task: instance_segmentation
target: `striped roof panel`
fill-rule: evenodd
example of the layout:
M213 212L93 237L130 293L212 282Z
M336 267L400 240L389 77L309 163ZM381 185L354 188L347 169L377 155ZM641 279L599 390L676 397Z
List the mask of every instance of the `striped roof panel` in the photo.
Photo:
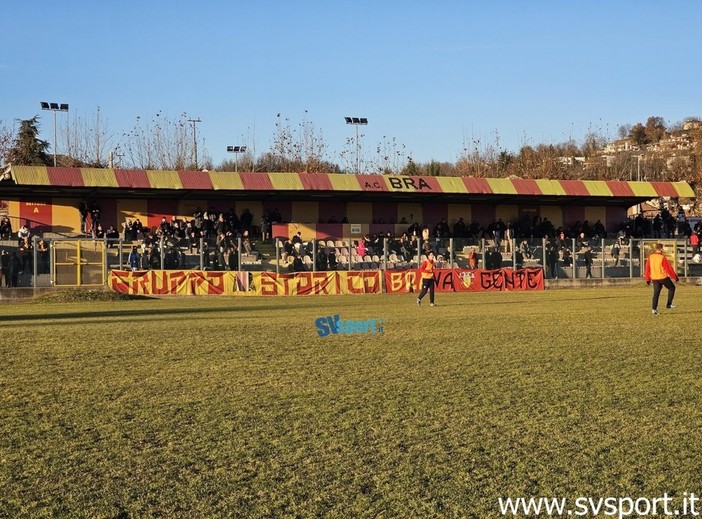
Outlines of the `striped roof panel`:
M178 174L181 185L184 189L213 190L213 184L210 175L205 172L195 171L179 171Z
M114 170L114 172L118 186L123 188L138 189L142 188L145 189L151 187L150 181L145 170Z
M79 168L47 168L49 181L49 185L55 186L78 187L84 187L85 183L83 177Z
M112 172L112 171L99 168L81 168L81 172L83 179L84 186L97 187L102 187L106 185L114 188L119 187L116 176Z
M369 174L365 175L308 173L275 173L184 171L157 171L84 168L52 168L32 166L11 166L10 171L17 185L34 186L183 190L216 191L283 191L394 192L423 194L450 193L476 195L572 196L577 197L634 197L639 198L678 197L695 198L695 193L687 182L586 181L574 180L450 177L431 177Z

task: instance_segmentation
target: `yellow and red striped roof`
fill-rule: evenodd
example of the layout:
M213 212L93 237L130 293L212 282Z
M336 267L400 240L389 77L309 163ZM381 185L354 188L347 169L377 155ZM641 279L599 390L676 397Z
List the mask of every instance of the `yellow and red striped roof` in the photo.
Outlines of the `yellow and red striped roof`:
M694 191L687 182L600 181L492 178L407 176L367 174L275 173L134 170L83 168L61 168L26 166L11 166L10 171L16 184L26 186L144 189L219 191L291 191L421 193L431 194L502 195L641 198L676 197L695 198Z

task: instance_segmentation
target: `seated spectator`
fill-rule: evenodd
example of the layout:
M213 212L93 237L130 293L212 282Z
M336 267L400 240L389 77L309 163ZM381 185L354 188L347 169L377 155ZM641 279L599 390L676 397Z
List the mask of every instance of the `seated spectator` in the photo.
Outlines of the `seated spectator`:
M324 271L328 270L329 266L327 254L321 248L317 251L316 264L316 270L320 271Z
M250 255L254 253L254 244L251 242L248 230L245 230L242 237L242 249L243 247L245 253Z
M299 257L299 255L294 258L293 262L292 267L293 272L304 272L305 270L303 262L300 255Z
M183 246L186 237L185 230L179 221L175 221L172 225L172 234L174 240L178 247Z
M30 238L31 234L29 230L26 225L24 225L17 231L18 244L22 245L21 244L25 238Z
M468 268L471 269L477 269L478 267L478 256L476 251L473 247L470 252L468 254Z
M337 262L336 255L333 249L329 251L328 258L328 265L330 270L336 270L338 265Z

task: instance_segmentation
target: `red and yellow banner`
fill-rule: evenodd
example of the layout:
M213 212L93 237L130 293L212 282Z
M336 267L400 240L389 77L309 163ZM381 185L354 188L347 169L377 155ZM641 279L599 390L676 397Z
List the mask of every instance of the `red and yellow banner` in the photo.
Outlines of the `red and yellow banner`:
M116 292L133 295L241 295L249 292L248 272L227 272L187 271L122 271L114 270L109 273L108 286Z
M381 292L381 280L379 271L354 271L350 272L343 271L339 272L309 272L290 274L277 274L273 272L259 272L253 273L253 279L254 291L256 295L272 296L281 295L330 295L353 294L368 294Z
M533 290L544 290L544 277L542 269L526 269L516 270L510 269L484 270L440 269L434 271L435 290L441 292L480 291L510 291ZM385 287L387 293L401 293L416 292L421 289L421 280L418 270L409 270L405 271L385 271Z
M112 270L109 275L108 285L116 292L133 295L248 295L271 296L287 295L294 296L358 294L376 294L382 292L380 271L363 271L309 272L290 274L277 274L273 272L258 272L166 271L124 271ZM435 289L440 292L544 290L544 278L542 269L516 269L482 270L441 269L435 271ZM401 293L418 292L421 288L421 279L418 270L386 271L384 275L385 293Z

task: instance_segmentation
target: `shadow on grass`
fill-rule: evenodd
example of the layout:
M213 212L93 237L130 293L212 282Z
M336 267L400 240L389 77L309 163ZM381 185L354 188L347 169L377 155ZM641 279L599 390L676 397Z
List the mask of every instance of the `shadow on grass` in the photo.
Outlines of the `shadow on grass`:
M165 316L187 315L208 314L225 314L235 312L249 312L257 308L250 306L242 306L240 307L218 308L188 308L166 309L140 309L124 310L124 309L92 311L87 310L74 312L44 314L40 313L7 315L0 315L0 323L10 322L15 323L19 321L48 321L73 320L77 319L86 320L109 318L128 318L132 319L136 317L151 318ZM280 309L281 310L289 308L286 304L273 307L269 306L258 308L267 311Z

